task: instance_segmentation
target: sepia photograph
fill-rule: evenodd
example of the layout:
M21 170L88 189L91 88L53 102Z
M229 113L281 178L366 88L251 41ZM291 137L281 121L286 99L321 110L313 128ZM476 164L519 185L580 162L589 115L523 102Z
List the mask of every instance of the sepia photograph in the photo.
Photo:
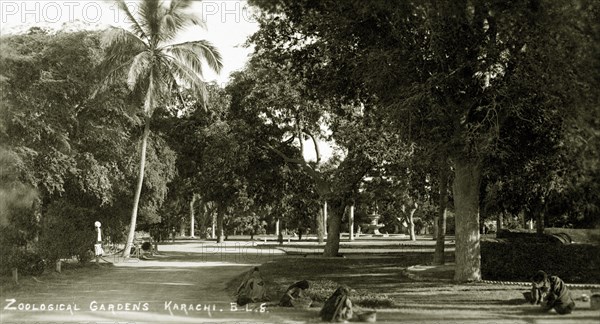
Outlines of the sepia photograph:
M600 322L600 0L0 0L0 324L309 323L396 323L593 324Z

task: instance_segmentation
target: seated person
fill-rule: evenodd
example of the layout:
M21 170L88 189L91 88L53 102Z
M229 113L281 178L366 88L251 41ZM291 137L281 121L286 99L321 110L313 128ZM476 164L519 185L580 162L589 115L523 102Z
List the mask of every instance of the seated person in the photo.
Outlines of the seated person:
M320 316L323 321L336 322L344 322L351 319L353 315L352 307L352 303L348 297L349 293L349 288L345 286L341 286L328 298L320 312Z
M553 309L559 314L570 314L575 307L575 304L569 291L564 282L558 276L548 276L545 272L540 270L531 279L532 283L531 300L531 304L541 304L543 310L546 311Z
M255 267L251 274L245 279L239 287L237 291L237 305L243 306L249 303L263 301L267 300L265 284L259 271L258 267Z
M284 294L281 298L279 305L286 307L293 307L292 300L305 298L309 298L305 294L305 290L309 289L309 282L305 280L297 282L290 286L288 288Z

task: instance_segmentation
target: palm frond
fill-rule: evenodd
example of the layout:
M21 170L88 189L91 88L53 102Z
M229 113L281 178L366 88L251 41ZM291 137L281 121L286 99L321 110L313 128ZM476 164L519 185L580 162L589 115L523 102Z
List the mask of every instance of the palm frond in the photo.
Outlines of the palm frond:
M184 64L200 77L203 78L203 70L202 63L201 59L195 52L188 48L175 48L170 51L167 51L170 55L176 58L180 63Z
M135 34L140 38L144 39L149 42L149 38L146 33L130 11L128 6L125 0L115 0L119 9L125 14L130 21L130 27Z
M139 11L139 15L140 17L139 22L141 26L146 33L151 43L157 42L158 41L157 37L160 32L161 17L165 14L166 9L161 6L160 0L144 0L140 2Z
M143 40L131 32L121 28L111 27L104 32L101 39L101 46L105 49L104 58L99 66L99 70L103 79L99 88L93 96L95 96L98 92L103 91L111 84L123 77L135 57L139 54L147 50L147 47Z
M208 96L208 92L206 86L206 84L202 78L195 70L191 68L185 63L179 60L177 57L169 55L164 55L165 61L164 59L165 64L172 73L172 74L180 85L188 88L201 99L202 102L206 103Z
M131 63L131 59L120 64L114 65L107 63L111 60L105 59L102 63L100 69L103 76L97 89L92 93L91 98L95 97L100 93L106 91L110 85L115 84L122 79L126 70Z
M160 28L161 28L159 36L161 37L160 41L165 42L174 39L178 32L179 32L187 27L196 25L206 29L206 24L201 18L194 14L181 12L176 12L171 13L169 12L162 17Z
M173 12L177 10L181 10L189 8L194 1L195 0L172 0L170 4L169 12Z
M135 56L130 64L128 73L127 82L128 86L131 91L135 90L137 84L143 79L147 79L150 73L151 68L150 62L152 58L151 56L151 52L147 51L144 51Z
M205 61L211 69L218 73L219 73L223 66L222 59L221 55L217 48L215 47L209 42L205 40L195 41L187 42L171 45L164 49L168 52L174 52L185 53L187 57L192 55L197 56L199 61Z
M147 46L143 39L131 32L125 29L118 27L110 27L105 31L103 33L101 39L101 47L102 47L108 50L115 50L119 51L123 50L130 51L141 51L148 47Z

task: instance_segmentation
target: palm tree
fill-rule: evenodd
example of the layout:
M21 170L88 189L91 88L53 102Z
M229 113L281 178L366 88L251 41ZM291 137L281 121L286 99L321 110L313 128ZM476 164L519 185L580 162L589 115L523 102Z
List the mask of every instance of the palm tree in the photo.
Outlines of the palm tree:
M205 27L204 22L188 10L193 0L172 0L167 7L161 0L144 0L140 2L134 17L124 0L116 0L117 5L129 20L129 30L121 28L109 28L102 40L106 55L102 65L106 75L104 86L126 79L127 84L132 93L140 93L143 97L143 114L144 128L141 141L141 153L138 180L135 193L128 236L123 256L128 258L133 243L140 197L144 176L147 143L150 130L150 121L156 107L160 104L168 104L169 100L182 99L180 90L184 88L193 93L205 104L207 95L206 85L202 78L204 62L213 70L218 73L222 66L221 56L217 49L207 41L203 40L172 44L177 34L187 27L195 25Z

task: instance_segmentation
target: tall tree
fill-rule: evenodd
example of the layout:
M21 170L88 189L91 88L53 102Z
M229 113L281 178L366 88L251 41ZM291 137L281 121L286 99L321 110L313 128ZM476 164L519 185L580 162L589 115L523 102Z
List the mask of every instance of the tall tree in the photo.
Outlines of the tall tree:
M296 71L324 96L346 100L376 101L379 112L388 114L406 141L426 140L437 143L451 162L454 172L452 188L456 215L456 281L472 281L480 279L479 221L480 179L485 166L482 159L494 146L500 128L509 117L522 118L527 111L540 120L561 125L579 109L587 91L597 85L584 65L593 52L588 50L594 39L584 35L588 26L596 23L591 15L598 4L591 1L570 2L566 1L532 0L517 1L508 5L500 1L428 1L391 3L382 1L274 1L252 0L267 13L256 41L257 51L280 53L289 57ZM550 135L562 133L547 129Z
M193 25L204 27L204 22L197 16L188 11L193 1L189 0L173 0L168 7L158 0L142 0L135 15L131 12L125 0L117 0L116 4L129 20L129 30L121 28L112 28L106 33L103 43L106 49L104 65L107 74L106 83L112 83L125 77L130 90L143 98L143 130L141 138L139 173L132 209L129 231L123 256L128 258L134 238L141 192L143 184L146 159L146 150L153 112L160 105L168 105L170 100L181 99L180 87L187 87L202 101L206 100L206 88L203 79L203 64L207 63L210 68L218 72L222 66L221 56L215 47L207 41L202 40L171 44L182 30Z

